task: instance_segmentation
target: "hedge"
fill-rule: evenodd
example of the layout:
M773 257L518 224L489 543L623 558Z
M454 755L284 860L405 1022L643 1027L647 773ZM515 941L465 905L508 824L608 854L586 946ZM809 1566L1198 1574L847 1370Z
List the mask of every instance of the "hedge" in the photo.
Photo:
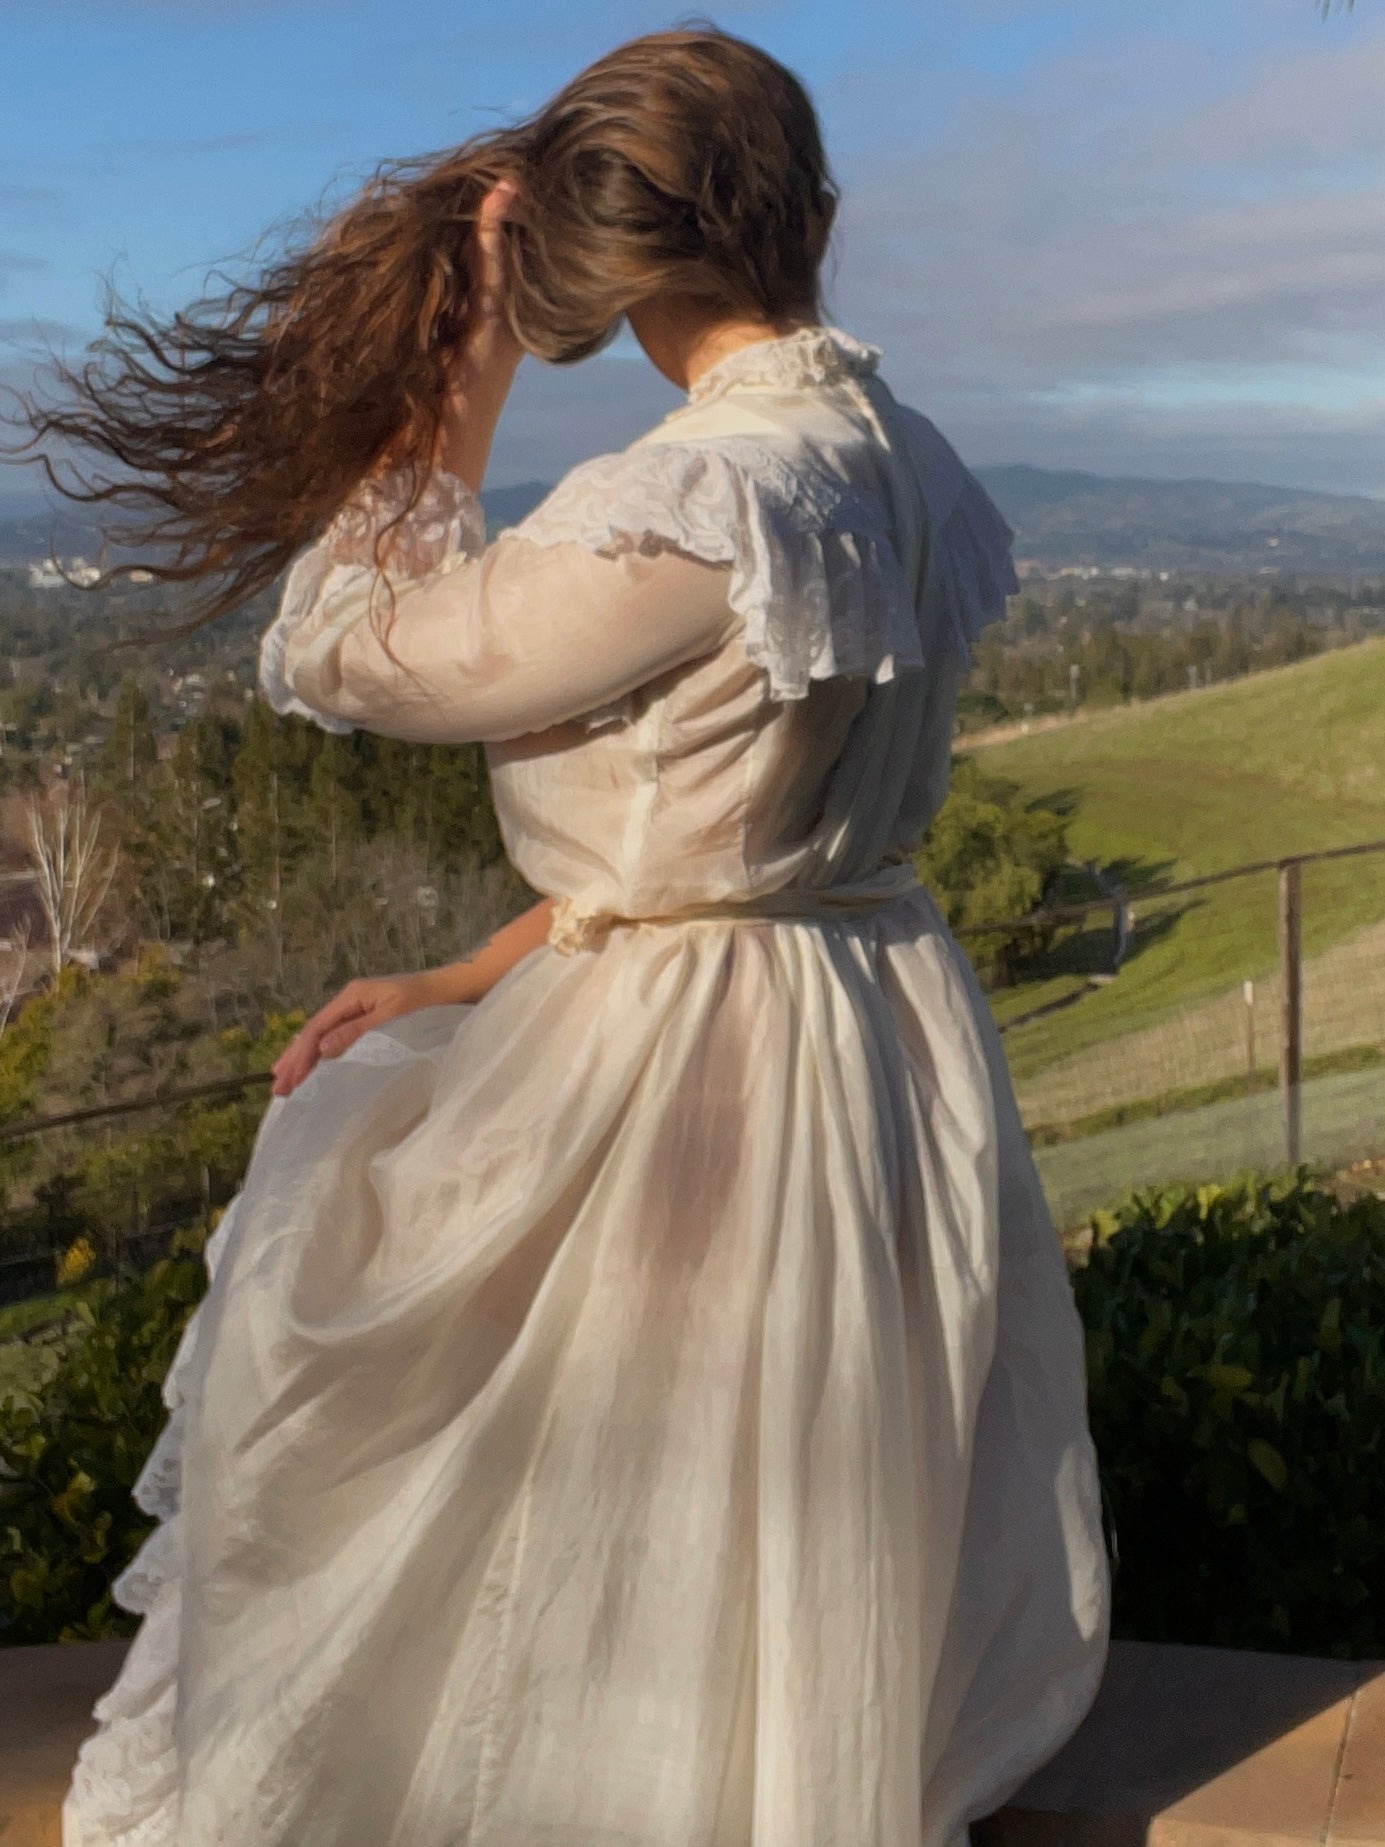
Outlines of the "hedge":
M130 1633L136 1621L112 1603L111 1587L152 1526L131 1498L131 1489L166 1417L160 1389L188 1317L206 1286L201 1256L190 1250L157 1263L146 1272L87 1284L75 1304L71 1329L58 1368L36 1394L15 1394L0 1403L0 1644L69 1641Z
M1276 1179L1138 1192L1095 1218L1092 1252L1072 1280L1087 1333L1090 1411L1115 1557L1115 1633L1124 1636L1352 1657L1385 1657L1385 1203L1372 1197L1345 1206L1303 1172ZM133 1621L112 1605L109 1586L149 1530L128 1492L164 1420L159 1388L185 1322L205 1286L201 1259L192 1248L141 1275L83 1286L76 1324L56 1372L34 1397L0 1404L0 1642L29 1642L129 1632Z
M1113 1533L1116 1634L1131 1637L1358 1658L1385 1656L1385 1203L1371 1195L1346 1206L1302 1171L1275 1179L1249 1177L1229 1186L1178 1187L1136 1192L1094 1220L1095 1247L1073 1282L1087 1337L1090 1415Z

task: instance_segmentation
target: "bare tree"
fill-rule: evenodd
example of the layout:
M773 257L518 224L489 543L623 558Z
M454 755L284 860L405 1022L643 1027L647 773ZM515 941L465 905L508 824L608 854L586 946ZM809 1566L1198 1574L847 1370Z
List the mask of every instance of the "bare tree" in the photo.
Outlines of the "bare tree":
M55 977L87 938L107 898L118 862L118 850L100 844L100 814L89 802L83 785L59 784L45 801L31 795L26 806L30 859L33 866L39 899L48 925L50 964Z
M7 1028L23 983L27 967L31 926L26 918L18 922L10 933L9 959L0 972L0 1035Z

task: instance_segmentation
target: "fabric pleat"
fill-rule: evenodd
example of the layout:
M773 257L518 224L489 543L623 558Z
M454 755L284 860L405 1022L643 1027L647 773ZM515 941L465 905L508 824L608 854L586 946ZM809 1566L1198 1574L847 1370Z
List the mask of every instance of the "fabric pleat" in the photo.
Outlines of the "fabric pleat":
M147 1619L68 1798L66 1846L532 1847L579 1840L594 1847L946 1847L1074 1726L1100 1673L1104 1567L1067 1279L969 971L923 895L868 919L623 931L592 956L530 958L476 1008L429 1010L386 1030L399 1057L329 1063L269 1112L173 1381L183 1489L121 1587Z

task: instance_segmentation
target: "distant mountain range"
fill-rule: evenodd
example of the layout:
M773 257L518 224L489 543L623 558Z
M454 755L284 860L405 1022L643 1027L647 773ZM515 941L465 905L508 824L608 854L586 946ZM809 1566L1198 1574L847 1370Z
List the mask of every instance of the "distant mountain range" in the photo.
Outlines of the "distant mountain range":
M32 495L19 499L0 499L0 562L12 563L38 561L48 556L54 548L63 559L78 554L92 557L100 544L96 524L78 507L52 509Z
M1051 568L1076 565L1178 570L1245 571L1266 567L1302 573L1385 571L1385 500L1215 481L1114 478L1017 466L982 467L976 471L1017 533L1016 554ZM95 555L99 545L94 525L77 507L52 511L32 497L22 501L0 499L0 561L21 562L44 558L54 537L61 555ZM551 484L535 481L487 491L482 497L492 530L521 520L548 492Z
M1016 554L1052 566L1090 564L1109 568L1121 565L1159 569L1252 570L1265 566L1300 572L1385 571L1385 500L1206 480L1153 480L1055 472L1024 466L998 466L976 470L1017 534Z
M1108 477L1014 465L978 468L977 473L1016 532L1016 555L1051 568L1078 565L1163 570L1254 571L1264 567L1307 573L1385 571L1385 500L1203 480L1170 481ZM483 498L493 527L521 520L549 490L549 484L532 482L489 492Z

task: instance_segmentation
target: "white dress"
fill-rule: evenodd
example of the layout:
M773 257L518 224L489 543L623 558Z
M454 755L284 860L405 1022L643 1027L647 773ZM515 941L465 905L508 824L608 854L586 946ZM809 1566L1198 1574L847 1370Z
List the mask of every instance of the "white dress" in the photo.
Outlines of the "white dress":
M553 933L475 1006L427 1009L366 1038L267 1109L248 1174L208 1253L213 1280L167 1381L171 1420L136 1492L160 1522L118 1592L145 1620L81 1754L63 1815L66 1847L954 1847L1074 1730L1096 1691L1107 1643L1108 1581L1077 1314L989 1014L967 963L905 858L945 794L955 698L973 636L1013 587L1008 530L934 426L892 398L872 346L814 327L735 352L630 449L577 467L530 517L486 546L476 497L442 473L398 532L392 629L365 562L398 483L371 487L296 564L261 656L264 688L277 708L413 739L485 741L507 853L534 888L559 898Z

